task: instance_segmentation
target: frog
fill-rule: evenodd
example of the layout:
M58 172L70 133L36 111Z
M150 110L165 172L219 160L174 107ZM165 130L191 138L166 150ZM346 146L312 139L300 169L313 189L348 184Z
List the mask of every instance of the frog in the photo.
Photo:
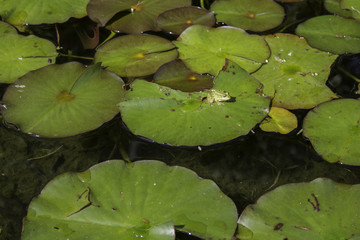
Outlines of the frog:
M224 102L230 100L231 98L230 94L228 92L221 90L210 89L206 97L207 100L210 105L213 105L213 103L218 103L216 104L221 105L222 103L220 102Z

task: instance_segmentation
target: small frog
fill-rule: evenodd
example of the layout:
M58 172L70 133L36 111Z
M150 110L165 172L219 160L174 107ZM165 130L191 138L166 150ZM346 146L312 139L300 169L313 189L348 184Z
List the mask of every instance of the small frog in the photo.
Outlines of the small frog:
M217 103L219 106L221 103L222 102L227 101L231 99L231 97L229 93L225 91L221 90L210 89L208 94L206 98L210 105L214 104L212 103Z

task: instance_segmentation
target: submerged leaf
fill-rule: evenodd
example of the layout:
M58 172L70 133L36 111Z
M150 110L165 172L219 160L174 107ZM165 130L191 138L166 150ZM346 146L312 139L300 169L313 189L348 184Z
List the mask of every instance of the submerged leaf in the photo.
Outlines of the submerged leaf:
M66 173L57 177L44 187L40 195L30 203L28 213L24 221L24 229L22 240L34 240L64 239L81 240L85 239L128 240L142 239L147 240L167 240L174 239L174 227L178 230L206 239L230 239L236 228L237 211L234 203L222 193L214 182L200 178L192 171L182 167L169 167L160 161L140 161L128 164L118 160L113 160L101 163L82 173Z

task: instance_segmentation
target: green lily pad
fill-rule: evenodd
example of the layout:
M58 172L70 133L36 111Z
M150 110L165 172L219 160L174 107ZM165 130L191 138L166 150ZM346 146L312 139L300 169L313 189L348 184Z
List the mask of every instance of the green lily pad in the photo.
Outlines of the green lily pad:
M17 34L17 30L12 26L11 25L4 22L1 22L0 20L0 35L7 34Z
M353 53L360 53L360 22L351 19L347 19L337 16L327 15L312 18L299 25L296 30L296 33L301 36L305 37L307 41L311 46L321 50L331 52L336 54Z
M207 145L224 142L246 134L268 114L269 98L263 95L260 89L261 87L260 83L237 65L232 62L228 61L214 81L214 87L209 90L201 92L186 93L156 84L137 79L131 86L131 90L126 93L126 101L119 104L120 111L124 122L127 126L134 134L143 136L160 143L166 143L172 145L182 145L186 146Z
M89 1L90 0L55 0L57 1L39 0L34 1L28 0L1 0L0 3L1 7L0 10L0 14L3 20L13 25L37 24L48 23L61 23L67 21L70 17L81 18L87 15L86 11L86 7Z
M100 64L94 65L86 68L81 64L76 62L72 62L61 65L51 65L29 73L9 86L4 95L3 100L5 107L2 111L4 120L19 127L22 132L48 137L62 137L74 135L95 129L107 121L111 120L118 112L116 104L122 100L124 92L122 80L114 74L101 69Z
M340 0L325 0L324 2L324 6L326 9L328 11L344 17L348 17L348 18L352 17L352 15L351 11L343 9L340 6Z
M339 162L351 165L360 165L360 137L360 101L352 99L341 99L324 103L313 109L305 118L303 127L304 131L303 133L305 137L309 138L314 148L326 161L332 162Z
M360 184L354 185L349 185L336 183L329 179L322 179L320 178L308 183L298 183L281 186L270 192L264 195L254 204L247 207L241 215L238 222L253 232L252 240L261 240L265 239L269 240L300 239L312 240L327 239L354 239L360 236L360 208L358 208L360 201Z
M221 191L213 181L199 178L192 170L181 167L170 167L159 161L143 161L127 164L119 160L112 160L95 165L85 172L77 173L66 173L57 177L45 186L40 195L31 202L24 223L23 240L33 240L64 239L69 238L73 240L92 239L124 239L129 240L136 239L157 240L174 239L174 228L207 239L231 239L236 227L237 213L235 204L225 195Z
M285 109L276 107L271 107L270 111L267 118L266 117L262 123L261 123L259 127L264 131L269 132L278 132L282 134L287 134L292 131L297 127L297 120L296 115Z
M201 75L193 72L185 66L185 65L181 60L177 59L162 66L159 69L156 73L153 78L155 83L175 89L187 92L193 92L208 89L213 87L213 77L207 74Z
M209 73L213 75L217 75L224 63L225 58L233 61L249 72L255 72L266 61L270 54L269 48L262 37L255 35L250 35L240 28L230 27L229 26L216 28L211 28L199 25L194 25L185 30L174 43L178 47L179 56L189 68L198 73Z
M265 31L276 27L281 24L285 16L285 13L283 7L272 0L226 0L228 1L220 0L216 0L211 6L210 10L215 12L217 20L226 24L248 30L259 32Z
M33 35L27 36L23 36L16 34L5 34L0 36L0 82L5 83L11 83L28 72L54 63L57 55L56 48L50 41L37 37Z
M130 77L143 76L155 73L160 66L175 59L178 54L174 45L166 39L152 35L125 35L111 40L97 49L95 56L95 62L101 62L104 67L120 76Z
M157 21L159 28L165 31L177 34L181 34L185 29L192 25L202 25L210 27L215 24L215 18L214 13L202 8L197 7L193 6L186 6L188 7L175 8L162 13L158 16Z
M273 96L272 106L281 107L286 109L311 108L322 102L330 100L337 97L325 84L329 75L331 66L337 57L337 55L322 52L310 47L305 40L294 35L290 34L277 34L264 37L271 49L272 54L268 62L253 75L264 85L264 93L269 96Z
M127 33L140 33L151 30L158 30L156 23L156 19L161 13L174 8L191 5L191 0L144 0L140 1L136 0L110 0L106 1L100 0L90 0L87 9L89 17L94 21L98 23L102 26L106 26L108 29ZM120 13L124 13L122 17L118 19L115 15Z
M360 1L356 0L340 0L340 4L341 8L349 10L352 14L353 18L360 20Z

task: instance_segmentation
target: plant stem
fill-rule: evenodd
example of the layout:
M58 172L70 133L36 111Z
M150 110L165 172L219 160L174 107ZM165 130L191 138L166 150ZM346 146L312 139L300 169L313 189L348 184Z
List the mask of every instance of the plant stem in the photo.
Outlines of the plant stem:
M360 79L355 76L354 75L350 73L342 67L338 65L336 66L337 70L338 70L343 73L347 76L354 80L355 81L359 83L360 83Z

